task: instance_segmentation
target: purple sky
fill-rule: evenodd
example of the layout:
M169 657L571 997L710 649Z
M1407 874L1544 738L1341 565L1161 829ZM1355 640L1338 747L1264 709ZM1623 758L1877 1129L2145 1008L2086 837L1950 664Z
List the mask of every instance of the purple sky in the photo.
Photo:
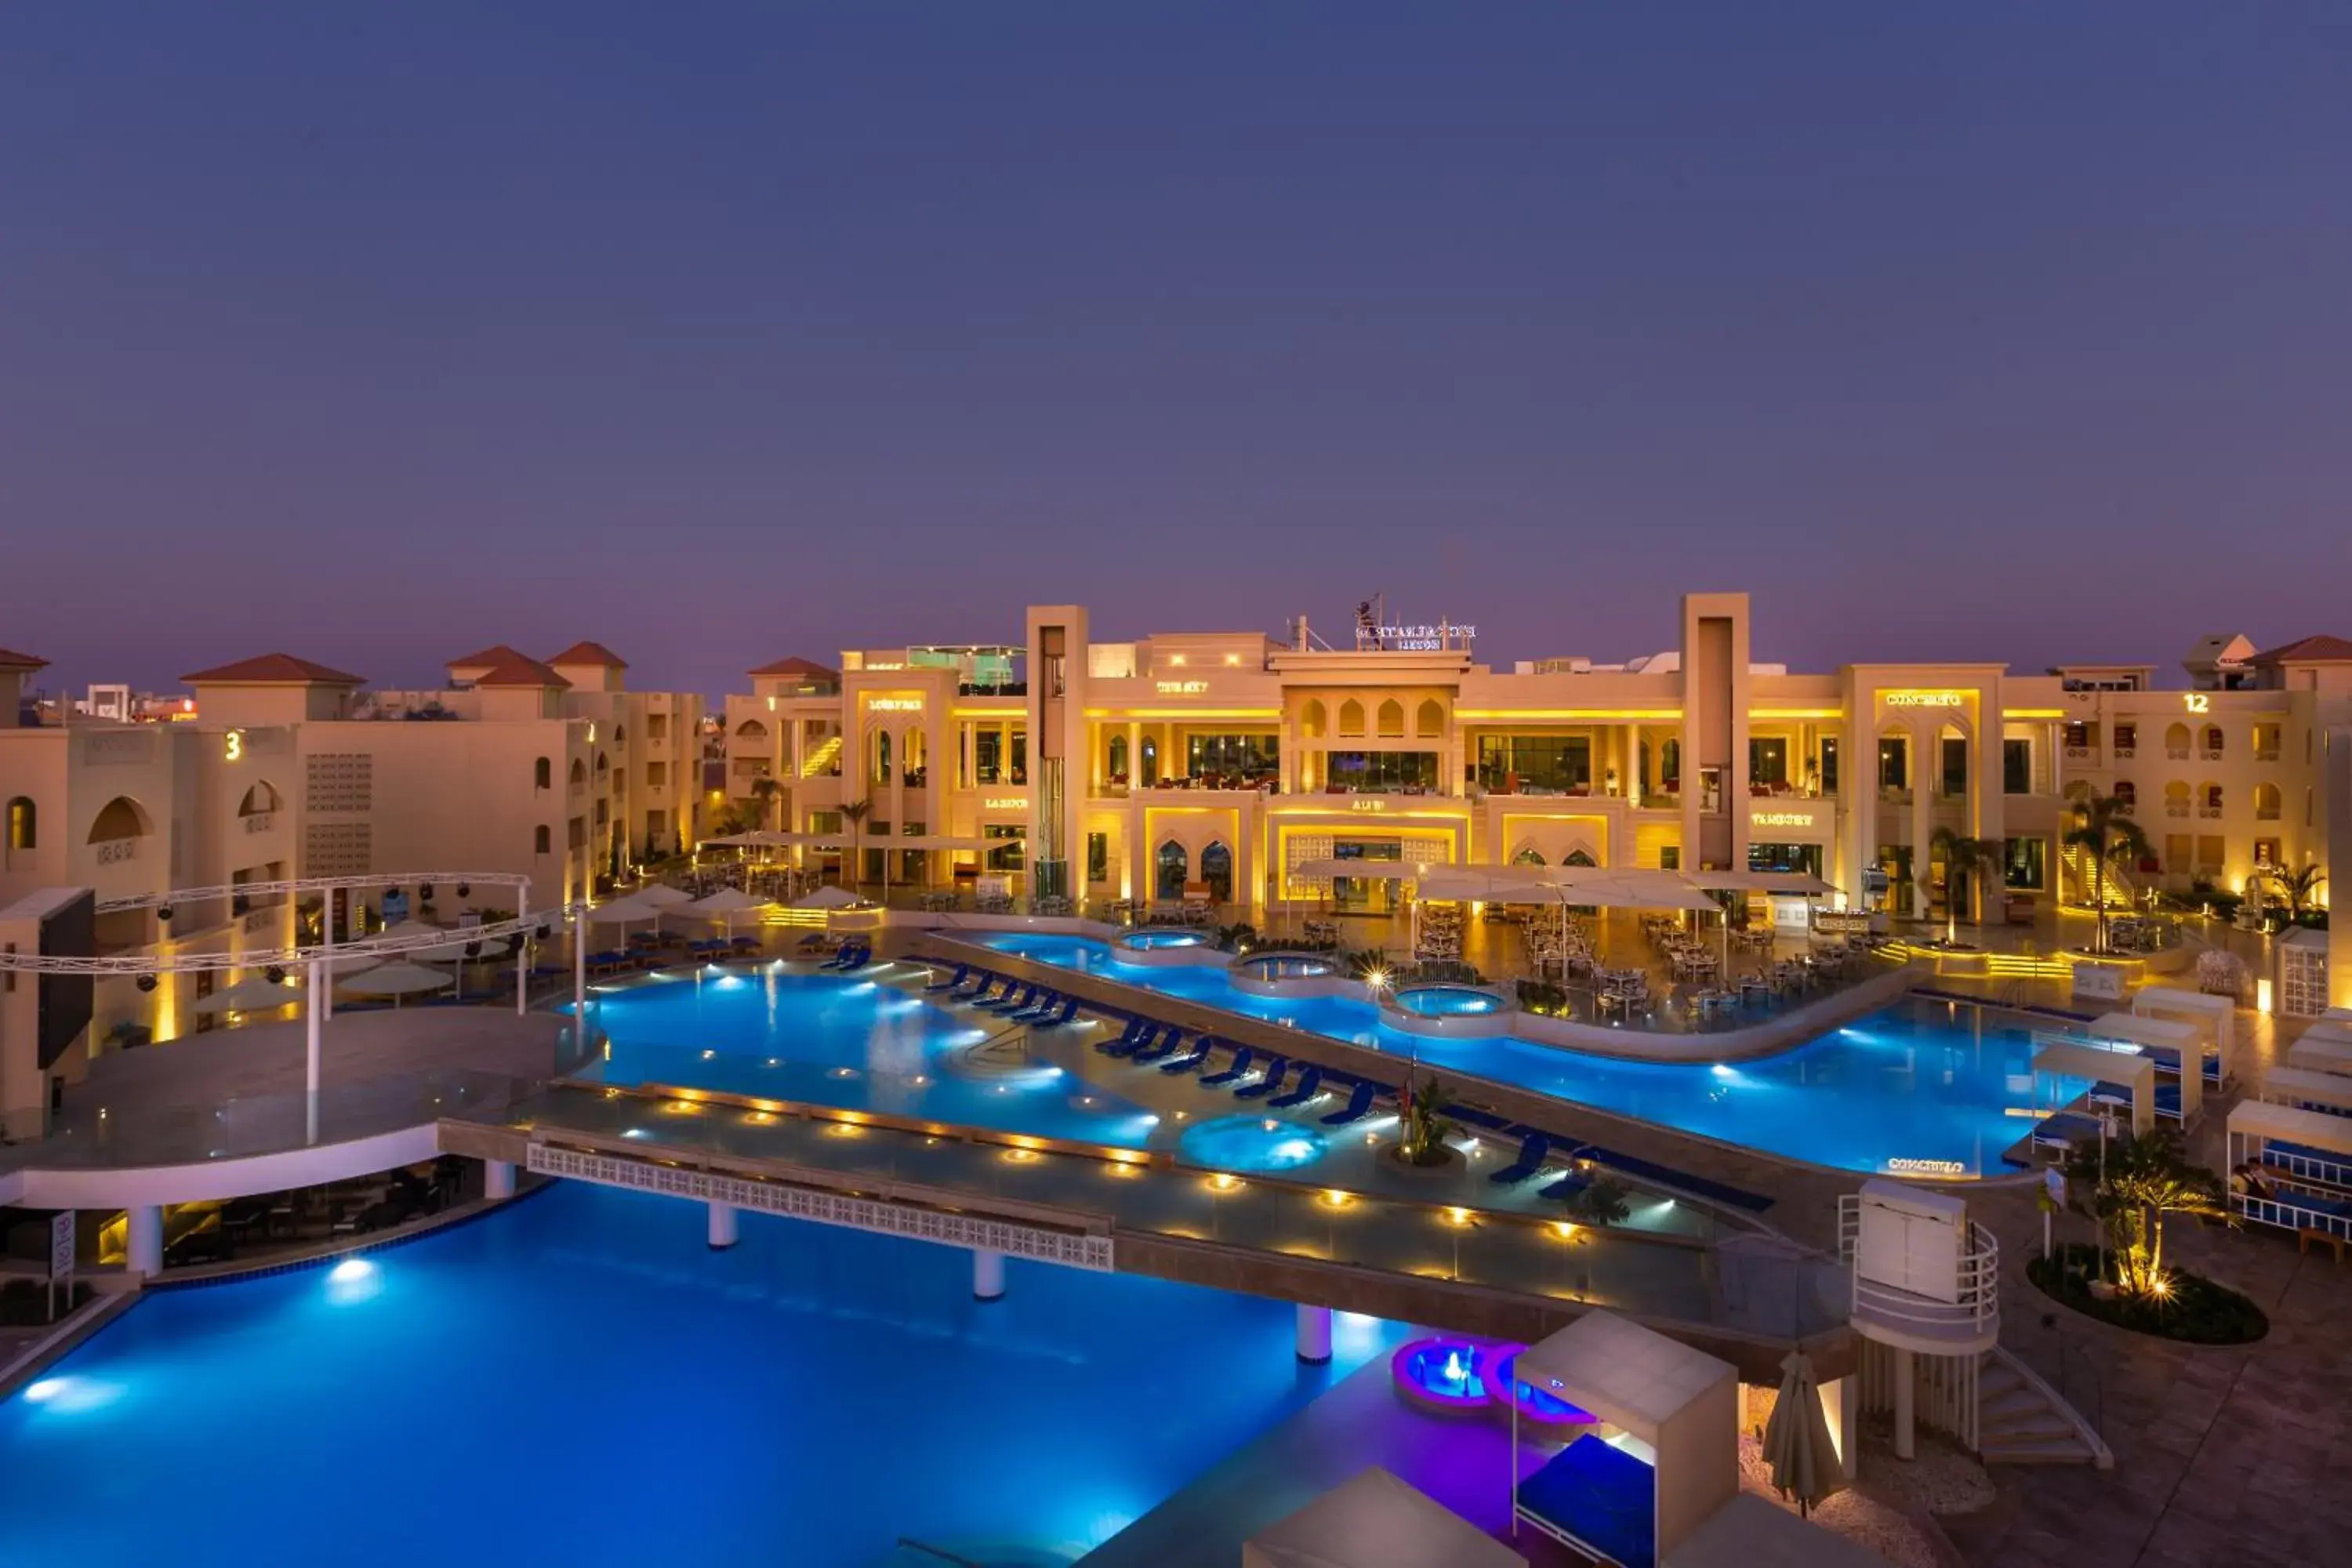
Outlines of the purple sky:
M1485 658L1626 657L1670 645L1681 591L1745 587L1757 595L1757 655L1811 668L1874 657L2174 661L2198 633L2242 628L2265 645L2352 620L2352 5L2178 3L2064 6L1710 5L111 5L0 7L0 645L47 655L54 681L164 683L199 665L280 647L404 684L492 639L543 654L584 635L631 658L635 684L727 689L751 663L863 644L1017 637L1024 602L1087 602L1100 636L1265 626L1303 609L1331 632L1377 587L1402 616L1475 621Z

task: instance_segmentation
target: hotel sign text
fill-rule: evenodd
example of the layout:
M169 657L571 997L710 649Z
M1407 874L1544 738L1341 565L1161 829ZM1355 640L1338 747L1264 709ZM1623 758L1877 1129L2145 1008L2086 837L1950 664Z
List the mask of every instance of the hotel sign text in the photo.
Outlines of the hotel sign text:
M1163 680L1155 682L1157 692L1161 695L1196 695L1205 693L1210 687L1207 681L1199 679L1179 680Z
M921 712L925 706L921 698L874 698L869 700L867 706L871 711L887 711Z
M1811 829L1815 825L1815 819L1811 813L1782 811L1767 811L1751 814L1751 823L1756 826Z
M1883 700L1888 707L1956 709L1964 706L1965 694L1958 691L1899 691L1885 693Z
M1027 797L984 797L982 803L982 809L992 811L1027 811L1030 805Z
M1380 625L1377 629L1378 639L1384 648L1398 651L1443 651L1453 647L1466 647L1476 636L1474 625L1447 624L1439 626L1419 625Z

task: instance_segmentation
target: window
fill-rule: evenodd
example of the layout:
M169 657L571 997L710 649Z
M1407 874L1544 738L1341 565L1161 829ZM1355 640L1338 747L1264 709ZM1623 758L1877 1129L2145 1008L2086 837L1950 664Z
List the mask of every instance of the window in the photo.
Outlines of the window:
M1748 852L1748 868L1752 871L1806 874L1817 877L1822 875L1823 849L1820 845L1751 842Z
M2191 736L2189 727L2185 723L2174 722L2166 730L2165 745L2168 757L2172 760L2186 760L2190 756Z
M2223 787L2218 784L2205 784L2200 794L2200 816L2218 816L2222 814L2224 804Z
M1678 740L1667 739L1662 744L1660 750L1660 787L1664 792L1678 793L1680 784L1680 747Z
M587 776L585 765L581 760L575 758L572 761L568 773L568 783L574 791L584 788Z
M1129 771L1129 750L1127 737L1122 734L1111 737L1108 744L1106 772L1108 782L1115 784L1127 783Z
M542 825L534 828L534 853L542 856L551 853L551 831L550 826Z
M1444 716L1443 706L1434 699L1426 699L1419 705L1416 715L1415 732L1418 738L1435 738L1444 734Z
M1193 734L1187 737L1187 774L1196 779L1214 777L1234 784L1255 784L1278 773L1278 740L1272 734Z
M6 847L12 851L29 851L37 847L37 816L35 803L28 797L18 796L9 800L6 809Z
M1086 837L1086 851L1087 880L1090 883L1101 883L1108 880L1108 834L1103 832L1089 832Z
M1328 711L1321 700L1309 699L1301 710L1300 727L1302 735L1311 738L1322 738L1327 733Z
M1333 752L1328 757L1327 787L1358 793L1431 792L1437 788L1438 753L1391 752Z
M1006 752L1003 731L991 728L978 731L974 736L975 781L983 786L1006 782Z
M814 835L824 836L842 836L845 830L845 819L840 810L812 810L807 815L807 831Z
M871 752L872 764L870 781L880 785L891 783L892 744L890 736L887 730L876 730L872 739Z
M645 721L648 742L660 742L667 739L667 715L656 713L647 715Z
M544 790L551 788L552 765L551 757L542 756L536 759L534 773L535 788Z
M1586 737L1480 735L1475 775L1481 786L1493 793L1541 792L1565 793L1588 789L1591 781L1590 742Z
M1339 711L1338 732L1342 736L1362 736L1365 732L1365 710L1360 701L1351 699L1342 702Z
M646 782L649 788L661 788L667 784L667 764L663 762L654 762L647 764Z
M2044 891L2048 847L2048 840L2039 837L2008 837L2004 842L2004 885L2011 889L2024 891Z
M1394 699L1383 700L1379 706L1376 716L1377 732L1381 738L1403 738L1405 723L1402 705Z
M1882 789L1901 790L1907 787L1907 742L1899 738L1881 739L1879 745L1879 783Z
M2032 793L2032 741L2021 738L2008 738L2003 740L2003 788L2006 795L2021 795Z
M1017 824L982 824L982 837L1014 841L986 851L986 867L990 871L1016 872L1024 867L1024 845L1018 840L1024 839L1027 830L1024 825Z
M2208 725L2203 731L2203 749L2208 758L2220 758L2224 752L2224 738L2222 730L2217 725Z
M928 782L928 738L926 729L914 725L905 731L902 742L901 771L903 783L907 787L924 788Z
M1753 738L1749 743L1748 774L1750 783L1770 786L1785 786L1788 783L1788 742L1784 737Z
M2113 797L2117 804L2119 810L2125 815L2135 815L2137 807L2137 793L2136 784L2132 780L2118 781L2115 786Z
M1017 784L1027 784L1027 734L1024 727L1013 731L1011 738L1011 783Z
M737 728L734 734L738 740L749 742L765 742L768 734L765 725L757 719L745 720Z
M2257 820L2274 821L2281 819L2283 809L2282 792L2276 784L2265 782L2255 785L2253 791L2253 804Z
M600 798L595 804L594 810L595 825L599 827L604 826L608 820L608 802Z
M1948 796L1964 795L1969 788L1968 740L1958 737L1945 737L1941 743L1941 793Z
M596 774L600 779L608 773L609 763L605 752L600 752L595 754L594 769Z
M2113 750L2117 756L2128 758L2137 754L2137 732L2136 724L2131 722L2118 722L2113 728Z
M1213 842L1202 849L1200 858L1201 879L1207 884L1213 901L1222 904L1231 902L1233 893L1233 857L1230 848L1222 842Z
M1660 847L1660 868L1666 870L1678 870L1680 867L1680 847L1676 845L1666 845Z
M1154 898L1165 900L1175 900L1181 899L1189 875L1189 854L1181 844L1170 839L1160 846L1155 855Z
M1139 782L1142 787L1148 788L1155 786L1159 780L1159 758L1157 742L1155 739L1146 737L1141 743L1141 766Z
M1839 788L1839 741L1834 738L1823 738L1820 742L1820 763L1822 791L1834 796Z
M615 749L624 749L625 745L625 730L623 726L615 724L613 733L613 744Z

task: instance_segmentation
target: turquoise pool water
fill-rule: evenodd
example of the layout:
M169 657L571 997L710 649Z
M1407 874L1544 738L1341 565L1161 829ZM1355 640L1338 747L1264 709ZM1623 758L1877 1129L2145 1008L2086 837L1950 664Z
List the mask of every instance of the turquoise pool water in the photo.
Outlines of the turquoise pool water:
M1180 1154L1191 1163L1234 1173L1272 1173L1294 1171L1315 1163L1328 1151L1326 1135L1313 1127L1272 1116L1232 1115L1198 1123L1185 1129L1179 1141Z
M1404 986L1392 994L1396 1005L1409 1013L1429 1017L1462 1016L1491 1014L1499 1010L1503 1004L1494 995L1469 986L1442 984Z
M974 1303L966 1252L746 1213L736 1248L709 1251L700 1210L686 1202L563 1183L502 1213L347 1265L152 1294L0 1409L0 1563L197 1568L331 1563L341 1568L415 1568L418 1563L793 1564L797 1568L914 1568L893 1546L905 1534L992 1565L1069 1563L1403 1335L1391 1324L1341 1316L1329 1366L1297 1363L1291 1306L1174 1284L1011 1261L1003 1301Z
M1370 1003L1339 998L1272 999L1235 990L1220 966L1141 966L1119 963L1103 942L1064 935L994 931L978 939L996 950L1406 1057L1442 1070L1449 1068L1739 1145L1831 1166L1864 1171L1928 1169L1976 1174L2000 1169L2000 1154L2031 1130L2031 1121L2010 1113L2063 1101L2083 1090L2084 1083L2032 1072L2032 1029L2057 1027L1999 1010L1914 997L1779 1055L1732 1064L1640 1062L1583 1053L1510 1037L1454 1040L1410 1036L1386 1027Z
M1092 1087L1048 1064L1002 1063L972 1051L1011 1024L989 1013L948 1006L862 978L760 965L747 973L692 970L599 994L594 1019L610 1038L610 1052L587 1074L618 1085L655 1084L739 1093L1122 1147L1144 1147L1159 1120L1143 1108Z
M1202 933L1192 931L1146 929L1131 932L1118 939L1124 945L1141 950L1195 947L1205 944L1207 939Z

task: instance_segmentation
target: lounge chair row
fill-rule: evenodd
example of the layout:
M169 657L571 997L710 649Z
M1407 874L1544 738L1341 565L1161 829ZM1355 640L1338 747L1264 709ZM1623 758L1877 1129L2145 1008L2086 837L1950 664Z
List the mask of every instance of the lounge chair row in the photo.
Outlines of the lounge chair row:
M817 965L818 970L848 973L864 967L872 961L873 952L870 944L862 942L845 942L834 957Z
M976 1011L992 1012L1011 1021L1036 1027L1055 1027L1074 1022L1081 1001L1051 987L1003 976L968 963L958 963L949 979L932 981L922 987L926 992L943 993L947 1000L968 1004Z

